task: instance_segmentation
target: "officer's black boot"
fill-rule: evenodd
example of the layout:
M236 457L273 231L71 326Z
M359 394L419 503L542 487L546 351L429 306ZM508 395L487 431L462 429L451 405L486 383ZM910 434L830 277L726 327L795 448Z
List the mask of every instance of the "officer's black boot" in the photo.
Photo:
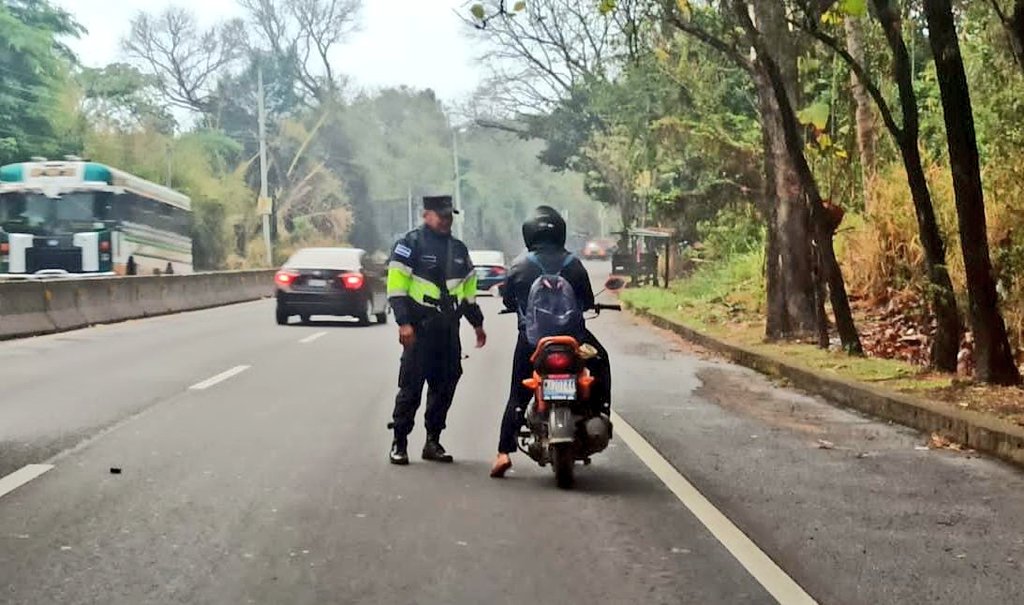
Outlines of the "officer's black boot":
M399 465L409 465L409 457L407 451L407 440L403 438L395 438L392 444L389 456L389 459L392 464Z
M439 434L428 434L426 442L423 451L422 456L424 460L439 462L444 463L449 463L453 462L453 457L445 451L439 440Z

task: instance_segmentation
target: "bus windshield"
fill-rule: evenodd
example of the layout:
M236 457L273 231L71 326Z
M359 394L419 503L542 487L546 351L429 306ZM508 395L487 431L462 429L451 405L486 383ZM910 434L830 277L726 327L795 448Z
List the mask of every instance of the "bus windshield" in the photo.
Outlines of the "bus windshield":
M5 231L13 233L30 233L40 235L56 234L86 227L95 228L94 223L106 220L106 204L99 203L104 195L91 192L75 192L65 194L58 198L50 198L41 194L8 193L0 196L0 225Z

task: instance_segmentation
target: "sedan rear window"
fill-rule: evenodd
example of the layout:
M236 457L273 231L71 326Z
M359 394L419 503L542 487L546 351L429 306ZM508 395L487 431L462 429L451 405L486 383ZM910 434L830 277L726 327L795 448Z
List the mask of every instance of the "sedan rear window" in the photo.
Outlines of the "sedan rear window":
M471 260L475 266L505 266L505 257L503 253L499 251L471 251L470 254Z
M365 251L357 249L335 248L306 248L298 251L291 256L285 264L284 268L308 269L358 270L362 268L361 261Z

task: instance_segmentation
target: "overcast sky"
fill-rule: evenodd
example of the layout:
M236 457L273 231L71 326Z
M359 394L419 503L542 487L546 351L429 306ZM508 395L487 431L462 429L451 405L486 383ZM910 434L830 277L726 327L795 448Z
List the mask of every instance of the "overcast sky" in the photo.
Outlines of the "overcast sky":
M360 29L346 45L337 51L333 61L336 72L346 74L357 88L379 88L384 86L404 84L418 88L431 88L444 100L453 101L472 93L479 82L480 70L474 63L475 51L456 12L467 14L468 0L364 0ZM124 58L120 49L120 42L127 32L131 18L140 11L159 12L172 5L182 6L194 12L205 26L226 18L242 16L235 0L55 0L56 4L72 12L89 31L84 37L70 44L87 66L101 66Z

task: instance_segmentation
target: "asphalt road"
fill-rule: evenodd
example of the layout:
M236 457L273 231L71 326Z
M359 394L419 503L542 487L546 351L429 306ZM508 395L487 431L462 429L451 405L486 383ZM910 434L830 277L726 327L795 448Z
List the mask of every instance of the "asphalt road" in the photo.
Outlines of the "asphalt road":
M550 473L520 455L508 480L487 478L506 390L515 319L495 316L497 301L485 300L491 343L482 351L471 350L444 442L458 460L451 467L421 462L400 469L385 462L399 349L394 326L355 327L342 322L278 328L267 301L0 344L0 603L427 603L753 603L802 602L770 580L782 576L822 603L1022 603L1024 547L1024 475L998 462L951 452L918 450L924 437L774 386L755 374L715 360L625 315L606 313L590 324L612 354L616 409L624 421L611 448L578 473L577 490L557 491ZM705 495L711 507L686 494L685 479ZM411 444L415 455L424 435L420 423ZM730 523L714 519L720 513L750 538L746 545ZM774 571L757 562L763 554L778 564ZM7 492L26 473L41 475Z

